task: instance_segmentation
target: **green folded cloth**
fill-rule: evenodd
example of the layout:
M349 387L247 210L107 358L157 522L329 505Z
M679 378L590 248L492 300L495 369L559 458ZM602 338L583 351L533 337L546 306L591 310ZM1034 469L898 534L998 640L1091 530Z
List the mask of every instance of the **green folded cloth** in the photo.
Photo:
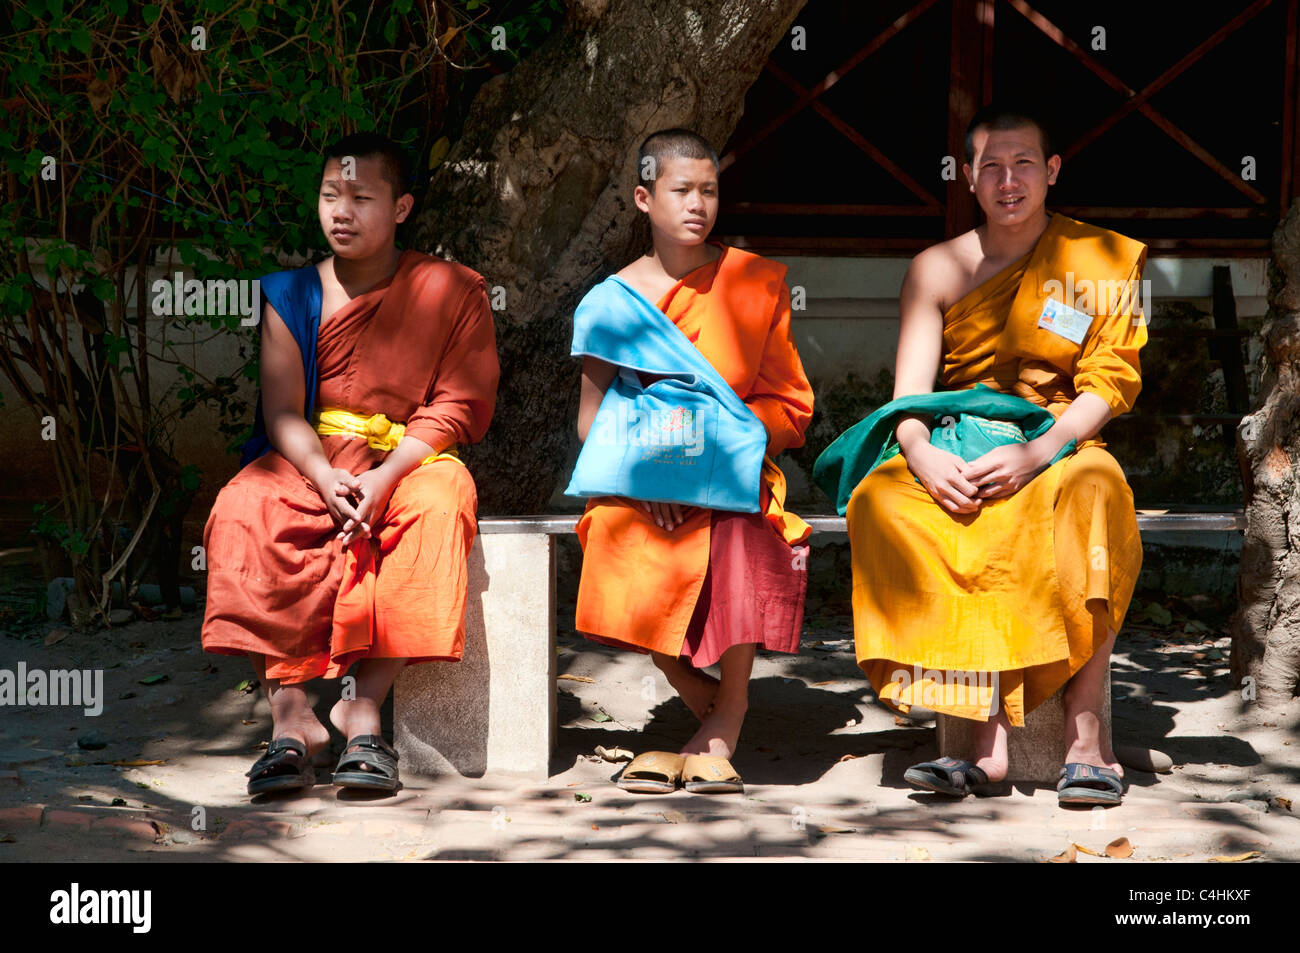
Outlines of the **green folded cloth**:
M980 383L971 389L904 396L890 402L844 432L818 457L813 470L814 481L835 503L837 513L844 516L853 490L871 470L900 452L894 432L901 414L932 414L931 444L970 461L1001 445L1027 442L1044 434L1056 420L1049 411L1021 397L996 391ZM1068 442L1049 463L1054 463L1075 450L1075 441Z

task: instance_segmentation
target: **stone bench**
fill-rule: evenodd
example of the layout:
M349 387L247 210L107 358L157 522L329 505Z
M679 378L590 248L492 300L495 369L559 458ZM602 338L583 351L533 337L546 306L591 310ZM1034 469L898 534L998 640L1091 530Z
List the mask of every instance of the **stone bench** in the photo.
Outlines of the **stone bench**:
M394 688L394 734L404 770L417 774L516 774L545 779L557 735L555 615L555 535L575 532L575 515L481 519L469 561L469 591L464 658L460 663L407 666ZM1054 782L1065 744L1060 693L1027 716L1025 728L1012 732L1010 750L1013 780ZM1143 534L1197 531L1236 531L1245 527L1241 512L1191 512L1139 511L1138 523ZM960 756L971 735L969 722L940 716L937 727L940 752ZM843 516L804 516L819 536L847 535ZM1104 718L1110 719L1108 678Z

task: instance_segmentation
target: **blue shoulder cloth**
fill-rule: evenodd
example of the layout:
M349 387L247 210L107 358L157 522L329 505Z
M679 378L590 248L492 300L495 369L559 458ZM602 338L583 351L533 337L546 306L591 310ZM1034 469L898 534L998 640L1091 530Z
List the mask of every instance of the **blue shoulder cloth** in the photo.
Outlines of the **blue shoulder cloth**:
M305 390L304 416L308 421L312 418L317 385L317 345L321 313L322 290L316 266L310 264L296 270L276 272L262 277L259 284L263 301L272 305L284 321L298 344L303 359ZM240 466L244 466L272 449L266 430L259 391L257 400L253 432L242 448Z
M761 474L767 439L765 427L707 360L664 313L615 275L594 287L581 301L574 315L573 356L590 356L618 366L619 373L607 389L580 454L565 495L580 497L615 496L679 503L729 511L758 512ZM642 387L637 372L670 376Z

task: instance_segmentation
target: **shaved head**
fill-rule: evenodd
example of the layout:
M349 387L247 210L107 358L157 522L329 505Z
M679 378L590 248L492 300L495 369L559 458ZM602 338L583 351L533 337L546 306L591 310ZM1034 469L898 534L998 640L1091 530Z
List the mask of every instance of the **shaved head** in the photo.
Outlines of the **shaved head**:
M672 159L710 160L717 171L720 162L716 152L708 141L693 131L682 128L672 128L653 133L643 141L638 151L638 170L639 184L651 192L666 161Z

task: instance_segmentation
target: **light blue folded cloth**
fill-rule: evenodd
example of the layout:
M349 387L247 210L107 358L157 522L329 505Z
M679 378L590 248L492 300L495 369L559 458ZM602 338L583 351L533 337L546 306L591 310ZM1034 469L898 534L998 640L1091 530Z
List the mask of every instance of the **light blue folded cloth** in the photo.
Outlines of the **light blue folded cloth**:
M762 463L767 443L766 428L701 353L663 312L615 275L588 291L575 312L572 356L591 356L619 367L619 373L608 387L577 461L566 495L578 497L616 496L676 503L737 512L759 512ZM643 387L636 372L669 376Z

